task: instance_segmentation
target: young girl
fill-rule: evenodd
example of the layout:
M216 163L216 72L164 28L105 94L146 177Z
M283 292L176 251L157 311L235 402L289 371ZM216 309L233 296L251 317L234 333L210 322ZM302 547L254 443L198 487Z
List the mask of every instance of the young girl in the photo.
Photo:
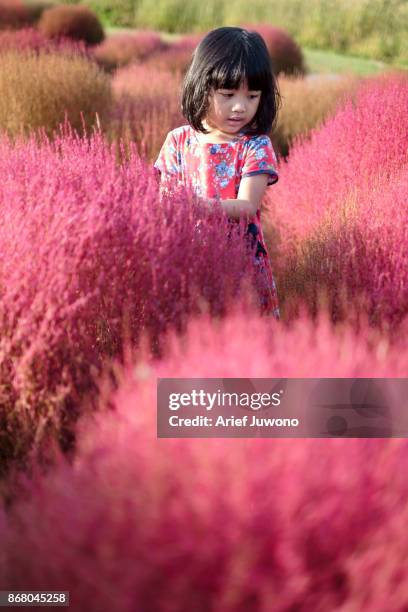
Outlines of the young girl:
M260 205L267 186L274 184L278 179L275 154L268 135L275 121L280 98L266 45L259 34L237 27L221 27L208 33L195 50L182 87L182 111L188 123L169 132L153 167L160 172L161 187L168 191L175 185L183 185L210 202L218 201L232 221L244 217L248 222L247 235L254 248L254 262L259 272L259 292L262 311L279 319L279 311L276 289L260 223Z

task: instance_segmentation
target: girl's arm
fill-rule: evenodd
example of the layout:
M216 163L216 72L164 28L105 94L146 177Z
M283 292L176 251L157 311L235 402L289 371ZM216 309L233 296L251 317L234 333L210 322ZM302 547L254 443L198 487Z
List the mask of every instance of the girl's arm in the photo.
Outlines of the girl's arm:
M237 195L237 199L229 199L221 200L220 203L228 216L232 218L238 219L242 216L246 215L250 217L255 216L258 209L259 208L267 186L268 178L267 173L263 173L252 176L242 178L240 184L239 190Z

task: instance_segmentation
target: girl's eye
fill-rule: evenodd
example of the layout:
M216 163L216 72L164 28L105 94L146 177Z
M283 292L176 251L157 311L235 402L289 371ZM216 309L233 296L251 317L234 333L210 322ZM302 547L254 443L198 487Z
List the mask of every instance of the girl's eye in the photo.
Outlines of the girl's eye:
M224 93L220 92L223 97L229 98L233 96L235 94L229 93ZM252 99L254 99L259 98L259 94L251 94L249 97Z

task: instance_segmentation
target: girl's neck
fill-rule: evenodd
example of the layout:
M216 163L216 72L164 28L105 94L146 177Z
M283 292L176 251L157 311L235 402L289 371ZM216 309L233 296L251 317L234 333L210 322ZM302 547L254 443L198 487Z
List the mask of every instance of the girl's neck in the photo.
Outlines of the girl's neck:
M241 135L241 133L237 133L229 135L212 128L203 120L203 125L206 130L210 130L208 134L195 131L196 138L199 142L209 144L225 144L229 142L237 140Z

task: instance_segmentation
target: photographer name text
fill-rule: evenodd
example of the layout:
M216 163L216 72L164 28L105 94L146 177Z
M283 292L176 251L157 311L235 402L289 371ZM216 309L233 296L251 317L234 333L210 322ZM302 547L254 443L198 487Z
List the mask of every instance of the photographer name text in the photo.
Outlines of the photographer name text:
M293 418L264 418L253 415L251 421L247 415L239 418L233 416L229 417L219 416L216 419L206 416L199 415L191 418L180 417L176 415L172 415L169 419L169 425L173 427L248 427L295 427L299 426L299 419Z

